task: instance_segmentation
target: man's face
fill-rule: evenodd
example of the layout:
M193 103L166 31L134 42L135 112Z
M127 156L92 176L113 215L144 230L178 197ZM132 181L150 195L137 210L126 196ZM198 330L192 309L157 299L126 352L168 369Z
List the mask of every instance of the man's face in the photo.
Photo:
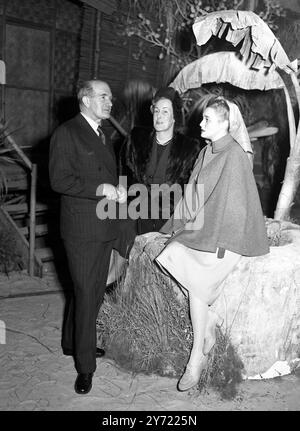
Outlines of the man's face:
M88 96L88 104L87 109L89 114L92 119L96 121L105 119L109 119L112 106L112 94L110 88L106 83L102 82L95 82L93 86L93 94L90 96Z
M221 135L225 135L228 130L228 121L222 119L215 109L209 107L204 110L203 114L203 118L200 124L201 130L201 137L212 141L216 140Z
M164 131L166 131L174 127L174 122L173 109L172 102L168 99L166 99L162 98L157 101L153 107L153 123L154 127L157 132Z

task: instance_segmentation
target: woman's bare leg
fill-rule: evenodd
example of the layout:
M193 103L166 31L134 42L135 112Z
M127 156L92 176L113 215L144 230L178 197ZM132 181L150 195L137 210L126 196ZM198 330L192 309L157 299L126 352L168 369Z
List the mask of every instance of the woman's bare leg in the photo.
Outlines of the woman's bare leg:
M201 360L203 356L203 350L204 340L207 322L208 316L208 305L204 302L197 298L195 295L189 294L190 313L193 331L193 345L188 363L192 366L197 366Z
M207 358L203 353L204 339L206 330L208 315L208 305L190 293L189 295L190 312L193 331L193 344L188 363L187 364L186 369L178 384L178 389L182 391L188 390L197 384L200 378L202 370L206 364Z

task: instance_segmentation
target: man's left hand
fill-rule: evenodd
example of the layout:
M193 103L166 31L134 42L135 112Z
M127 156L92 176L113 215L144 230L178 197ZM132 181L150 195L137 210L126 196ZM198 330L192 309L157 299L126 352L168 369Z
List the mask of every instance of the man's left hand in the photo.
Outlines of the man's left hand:
M117 187L117 193L118 195L117 202L121 204L125 203L127 200L127 192L124 186L120 184Z

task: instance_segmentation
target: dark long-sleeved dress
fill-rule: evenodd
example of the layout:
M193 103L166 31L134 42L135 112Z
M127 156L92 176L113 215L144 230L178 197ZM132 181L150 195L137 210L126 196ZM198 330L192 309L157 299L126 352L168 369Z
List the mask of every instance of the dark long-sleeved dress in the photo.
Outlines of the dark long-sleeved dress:
M181 191L185 190L183 185L187 183L200 148L201 143L198 139L190 138L179 132L175 133L172 139L165 145L161 145L156 141L155 132L151 128L137 127L132 130L130 137L123 147L120 157L120 174L127 176L128 185L139 183L146 186L148 191L147 200L148 211L146 217L144 215L137 220L137 230L138 234L142 234L152 231L158 231L172 215L176 201L176 194L170 192L169 188L177 183ZM166 185L166 189L161 191L160 195L151 198L151 189L156 188L164 184Z

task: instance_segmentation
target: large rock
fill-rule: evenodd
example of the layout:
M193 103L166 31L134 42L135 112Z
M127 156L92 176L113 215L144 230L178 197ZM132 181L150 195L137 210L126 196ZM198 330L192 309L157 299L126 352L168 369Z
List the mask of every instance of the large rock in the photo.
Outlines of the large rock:
M236 348L244 364L245 370L248 376L266 371L278 360L285 360L290 361L299 355L300 341L300 226L289 223L284 223L281 230L281 242L285 245L271 246L269 254L261 257L249 258L243 257L235 269L224 282L223 292L211 308L224 319L222 327L229 332L232 343Z
M220 316L222 322L221 331L229 335L231 341L243 363L246 375L250 376L265 371L278 360L285 360L289 361L299 356L300 337L300 226L290 223L282 223L278 229L280 238L279 245L271 247L269 255L249 258L243 256L235 269L226 279L223 286L223 292L210 309ZM180 289L175 282L161 272L153 261L162 249L166 238L158 233L151 233L137 237L130 255L129 265L122 286L123 295L129 295L132 290L141 289L145 286L167 285L175 291L180 306L186 302Z

